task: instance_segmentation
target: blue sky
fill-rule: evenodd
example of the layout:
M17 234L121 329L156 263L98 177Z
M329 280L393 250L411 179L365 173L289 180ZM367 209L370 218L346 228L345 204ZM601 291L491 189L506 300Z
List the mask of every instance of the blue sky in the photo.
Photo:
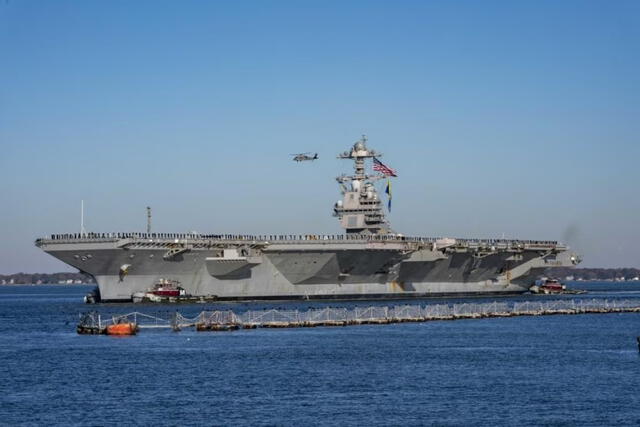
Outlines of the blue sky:
M385 153L382 160L400 172L394 183L394 206L390 218L395 229L406 234L460 237L502 237L566 240L584 256L584 266L640 266L639 190L640 176L640 2L566 1L497 2L403 1L110 2L10 1L0 3L0 201L0 273L65 270L65 266L32 246L39 235L78 230L80 200L85 199L86 227L93 231L137 231L145 228L145 206L154 207L154 230L242 233L337 233L340 227L330 211L339 194L333 177L351 166L334 158L366 132L372 147ZM295 165L287 155L301 151L320 152L320 161Z

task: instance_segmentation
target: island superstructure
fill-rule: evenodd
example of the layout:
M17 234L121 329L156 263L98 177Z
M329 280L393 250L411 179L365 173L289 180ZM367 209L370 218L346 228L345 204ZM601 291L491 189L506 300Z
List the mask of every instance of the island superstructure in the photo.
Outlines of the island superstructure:
M385 175L367 172L367 161L383 156L368 147L364 137L337 158L354 161L354 174L336 177L343 197L334 205L334 213L345 232L334 235L305 234L301 235L252 235L130 232L57 234L36 240L36 245L49 254L96 278L102 302L131 301L134 294L148 292L159 280L177 281L188 295L221 300L349 299L399 298L523 293L549 267L575 266L581 259L566 246L556 241L407 237L392 230L374 183Z

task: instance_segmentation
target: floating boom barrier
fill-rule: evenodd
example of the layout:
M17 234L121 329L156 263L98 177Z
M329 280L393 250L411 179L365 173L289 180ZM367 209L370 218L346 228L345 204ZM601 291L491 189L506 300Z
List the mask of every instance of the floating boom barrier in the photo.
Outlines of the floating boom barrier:
M240 329L273 328L321 327L419 322L524 316L563 315L640 312L640 299L574 299L570 300L508 302L441 304L417 305L413 304L389 306L369 306L311 308L307 310L285 310L279 309L249 310L238 314L231 310L202 311L194 318L186 317L177 311L168 316L152 315L136 312L102 318L101 314L94 311L82 314L77 329L78 334L107 334L111 325L130 324L133 330L152 328L168 328L178 331L184 328L193 327L198 331L228 331Z

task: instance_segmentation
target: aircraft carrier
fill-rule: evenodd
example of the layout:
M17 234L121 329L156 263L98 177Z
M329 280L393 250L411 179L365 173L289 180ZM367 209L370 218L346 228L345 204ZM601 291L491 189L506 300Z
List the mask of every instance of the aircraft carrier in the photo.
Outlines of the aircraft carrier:
M336 177L343 197L334 205L333 212L345 232L334 235L249 235L129 232L59 234L37 239L35 244L49 254L93 277L97 281L101 300L106 302L131 301L134 294L147 292L160 280L178 281L187 295L219 300L351 299L400 298L524 293L546 268L577 265L581 259L566 246L555 241L418 237L406 236L393 231L386 217L384 205L374 184L388 175L366 169L383 154L368 148L364 137L337 158L354 162L354 172Z

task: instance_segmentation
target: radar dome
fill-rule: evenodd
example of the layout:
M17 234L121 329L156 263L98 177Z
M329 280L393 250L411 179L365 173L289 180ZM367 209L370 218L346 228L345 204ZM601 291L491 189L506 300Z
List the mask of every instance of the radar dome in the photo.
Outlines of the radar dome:
M359 141L354 144L354 150L357 151L362 151L366 150L366 148L363 142L361 141Z

